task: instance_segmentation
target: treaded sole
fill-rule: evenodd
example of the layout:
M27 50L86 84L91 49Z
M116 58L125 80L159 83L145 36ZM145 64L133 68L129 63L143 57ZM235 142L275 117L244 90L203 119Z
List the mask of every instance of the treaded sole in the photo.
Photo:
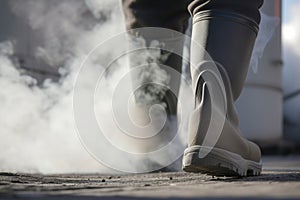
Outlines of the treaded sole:
M244 159L239 155L222 149L216 148L212 149L208 147L198 146L194 146L186 149L184 153L183 160L183 170L187 172L200 173L206 174L219 177L237 177L252 176L256 176L260 175L262 167L262 163ZM199 154L201 148L201 153L207 154L205 157L201 158Z

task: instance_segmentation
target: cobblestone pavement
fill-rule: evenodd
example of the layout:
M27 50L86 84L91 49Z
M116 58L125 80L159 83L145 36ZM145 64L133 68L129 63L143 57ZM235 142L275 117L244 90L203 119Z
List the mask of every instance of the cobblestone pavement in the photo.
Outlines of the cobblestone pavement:
M26 174L0 173L0 199L44 199L48 200L57 199L69 200L70 199L86 200L107 199L111 200L120 199L176 199L254 199L300 199L300 156L291 156L287 157L264 157L264 167L262 176L256 177L249 177L240 179L234 178L219 178L198 174L193 174L181 172L157 173L130 175L73 174L53 175Z

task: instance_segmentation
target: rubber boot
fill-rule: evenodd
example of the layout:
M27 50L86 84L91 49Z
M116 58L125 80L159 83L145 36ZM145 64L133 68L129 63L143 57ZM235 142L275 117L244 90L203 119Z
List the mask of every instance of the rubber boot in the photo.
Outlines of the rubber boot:
M238 117L235 109L234 102L240 95L248 69L253 48L258 31L258 22L246 16L231 10L207 10L196 13L193 17L193 26L191 56L191 63L197 68L192 70L192 80L195 87L196 103L196 107L190 118L188 148L185 150L183 160L183 170L189 172L198 172L216 176L242 176L259 175L262 167L261 160L261 153L259 147L255 144L242 137L241 132L238 126ZM224 124L220 130L220 133L214 133L217 137L211 137L208 135L209 125L217 126L218 122L213 122L212 115L214 111L213 90L208 86L215 85L220 88L224 87L225 93L221 98L225 98L223 102L226 107L224 115ZM202 73L207 67L202 68L204 60L208 62L211 57L222 79L222 83L218 82L216 78L206 79L202 76L207 72ZM199 50L198 45L203 46L204 50Z

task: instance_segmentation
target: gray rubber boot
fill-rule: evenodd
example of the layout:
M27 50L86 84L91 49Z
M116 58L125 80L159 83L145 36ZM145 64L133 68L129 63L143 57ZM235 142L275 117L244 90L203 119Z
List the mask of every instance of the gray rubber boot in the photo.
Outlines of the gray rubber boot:
M240 95L248 69L253 48L258 31L258 26L257 22L243 15L235 13L231 11L211 10L199 12L193 16L193 28L191 54L191 63L197 68L191 70L193 83L195 87L196 99L196 107L190 119L188 148L185 150L183 160L183 170L189 172L198 172L218 176L236 176L259 175L261 171L261 155L259 147L255 144L242 137L238 124L238 117L235 109L234 102ZM219 134L216 132L214 138L208 135L209 125L217 126L216 122L211 118L214 111L213 90L209 89L211 85L216 85L220 88L223 88L215 78L207 79L202 78L204 66L202 70L200 63L209 60L209 56L215 61L218 70L224 84L225 94L220 98L225 98L226 111L223 115L225 119L224 124ZM203 46L208 55L204 51L199 49L197 45Z

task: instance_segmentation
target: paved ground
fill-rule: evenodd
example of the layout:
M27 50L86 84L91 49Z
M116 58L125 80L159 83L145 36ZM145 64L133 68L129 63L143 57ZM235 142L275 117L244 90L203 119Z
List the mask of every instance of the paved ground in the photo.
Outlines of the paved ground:
M264 157L264 170L262 176L258 177L250 177L241 179L225 178L216 178L199 174L190 174L181 172L173 173L157 173L133 175L82 175L51 175L45 176L37 174L22 174L0 173L0 199L50 199L61 199L65 200L74 199L81 200L85 199L89 200L104 199L112 200L119 199L165 199L243 199L300 199L300 156L294 156L290 157Z

